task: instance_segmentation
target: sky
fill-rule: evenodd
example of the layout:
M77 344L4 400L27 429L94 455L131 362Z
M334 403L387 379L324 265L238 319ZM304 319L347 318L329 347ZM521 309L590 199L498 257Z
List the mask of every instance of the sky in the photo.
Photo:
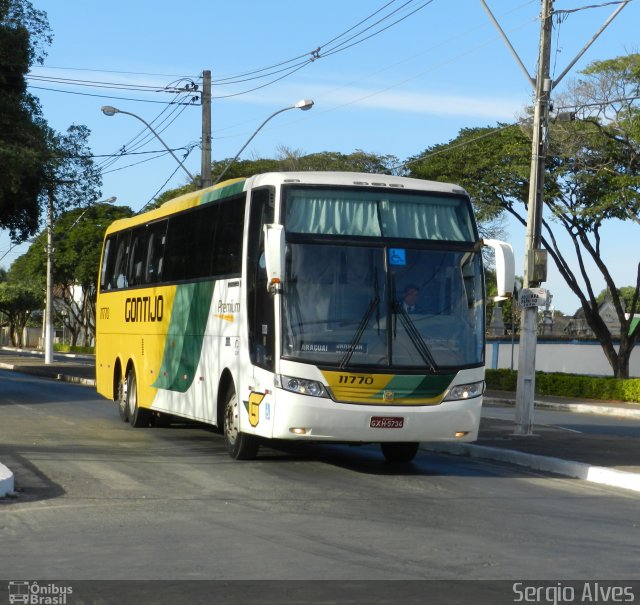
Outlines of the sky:
M116 203L138 211L162 191L186 184L188 176L138 118L121 113L108 118L99 109L104 105L114 106L149 122L180 159L190 173L200 173L201 107L189 101L198 94L188 89L201 83L203 69L212 72L212 158L218 160L233 157L268 116L305 98L316 103L310 111L289 110L270 119L242 153L242 159L275 158L285 148L306 154L327 151L350 153L356 150L396 156L401 163L431 146L453 140L462 128L517 121L533 98L533 89L479 0L326 0L304 4L286 0L236 0L232 2L145 0L32 0L34 6L47 13L54 37L43 66L34 65L28 81L30 92L39 98L48 124L61 133L73 124L85 124L91 131L90 148L103 172L102 199L117 196ZM552 76L559 76L617 8L606 0L555 0L554 9L570 11L553 24ZM535 76L540 30L540 0L485 0L531 76ZM558 93L590 63L638 51L639 0L631 0L557 86ZM635 283L640 225L630 222L610 224L603 231L602 254L619 287ZM547 287L556 309L573 315L579 304L550 260ZM514 247L517 275L524 271L525 228L508 221L506 238ZM0 266L7 268L29 245L11 246L7 232L0 231ZM605 287L604 281L594 278L596 293ZM571 244L562 242L570 258Z

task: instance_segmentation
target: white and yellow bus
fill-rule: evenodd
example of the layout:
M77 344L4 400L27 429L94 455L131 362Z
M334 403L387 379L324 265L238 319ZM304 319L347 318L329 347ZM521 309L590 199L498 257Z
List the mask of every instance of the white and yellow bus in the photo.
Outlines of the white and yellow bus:
M513 254L508 243L480 240L468 195L459 186L392 176L333 172L265 173L231 181L181 196L152 211L112 223L105 235L98 290L96 363L98 392L118 403L120 417L134 427L148 426L164 415L193 419L221 428L229 454L238 460L255 458L260 443L270 439L379 444L387 461L411 461L420 442L476 440L484 386L484 279L481 249L484 243L495 247L500 291L510 294L513 283Z

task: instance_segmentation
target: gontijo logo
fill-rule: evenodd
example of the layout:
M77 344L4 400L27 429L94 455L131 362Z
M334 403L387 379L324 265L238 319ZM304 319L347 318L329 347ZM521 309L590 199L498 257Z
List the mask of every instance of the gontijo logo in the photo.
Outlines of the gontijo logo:
M60 586L53 583L39 584L38 582L22 581L10 581L8 584L9 598L9 604L22 603L36 605L67 605L67 596L73 594L73 588L69 586Z
M162 295L154 296L132 297L125 299L125 322L147 322L162 321L164 309L164 299Z

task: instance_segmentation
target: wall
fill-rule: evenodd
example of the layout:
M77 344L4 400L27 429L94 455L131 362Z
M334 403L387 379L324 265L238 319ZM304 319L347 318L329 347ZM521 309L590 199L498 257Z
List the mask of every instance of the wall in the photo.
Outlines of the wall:
M536 370L546 372L556 372L602 376L613 376L613 372L598 341L569 341L565 342L551 341L541 341L539 338L536 351ZM512 345L510 340L488 340L486 346L486 367L493 369L512 368L517 371L518 365L518 342L516 338L513 350L513 367L512 364ZM635 378L640 377L640 344L636 344L630 359L629 376Z

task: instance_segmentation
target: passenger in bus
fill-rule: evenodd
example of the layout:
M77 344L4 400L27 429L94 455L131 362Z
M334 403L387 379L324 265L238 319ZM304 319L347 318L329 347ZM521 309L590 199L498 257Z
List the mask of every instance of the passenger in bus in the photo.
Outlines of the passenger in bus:
M408 284L404 289L404 293L402 306L405 312L409 314L420 313L424 313L424 311L418 304L419 292L419 288L414 284Z

